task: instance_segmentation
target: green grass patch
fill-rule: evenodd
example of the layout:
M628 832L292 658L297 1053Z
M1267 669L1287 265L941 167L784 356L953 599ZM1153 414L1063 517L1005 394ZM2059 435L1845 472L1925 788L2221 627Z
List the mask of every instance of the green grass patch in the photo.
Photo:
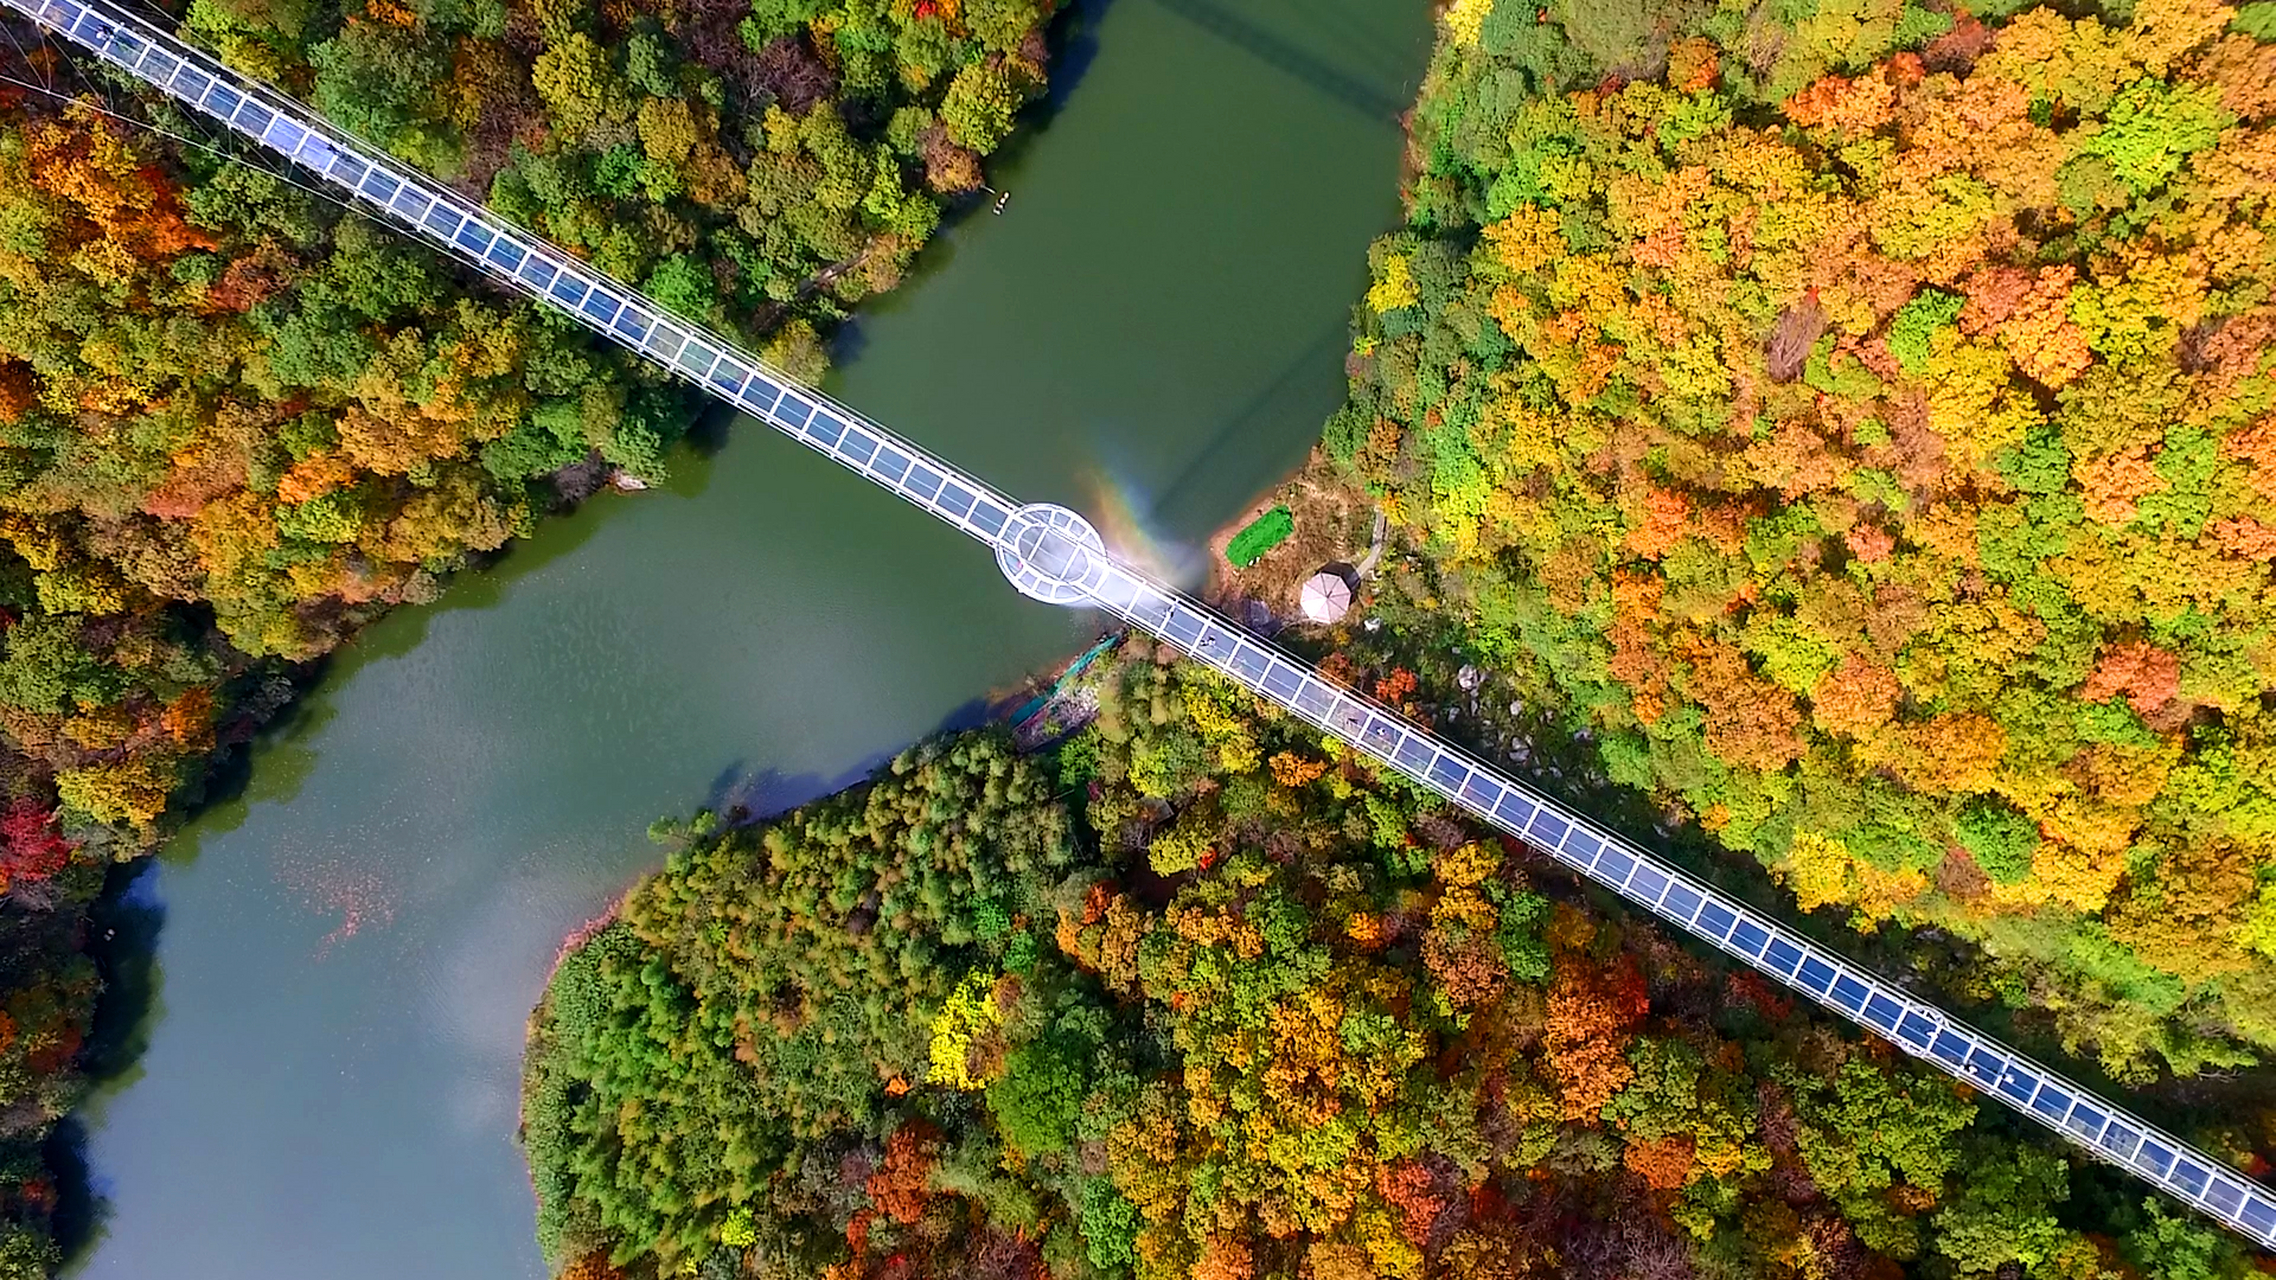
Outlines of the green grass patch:
M1247 567L1290 536L1293 531L1293 518L1289 508L1284 505L1274 507L1243 528L1230 540L1225 554L1229 562L1239 567Z

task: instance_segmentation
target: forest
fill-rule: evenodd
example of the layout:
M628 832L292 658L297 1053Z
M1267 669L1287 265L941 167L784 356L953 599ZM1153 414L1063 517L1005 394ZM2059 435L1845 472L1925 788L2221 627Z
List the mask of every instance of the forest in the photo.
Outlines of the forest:
M0 114L0 939L0 1277L41 1277L60 1260L49 1226L60 1186L40 1154L50 1127L84 1092L76 1070L101 986L85 934L107 868L149 852L201 797L213 765L287 705L321 658L390 606L433 600L447 575L503 548L549 510L588 497L616 474L654 480L702 408L702 397L326 197L150 93L56 52L27 24L9 18ZM810 378L820 376L830 330L860 299L892 287L1044 86L1051 0L720 4L193 3L179 20L234 66L298 93L341 123Z
M1824 0L1758 6L1455 2L1412 124L1406 224L1371 249L1372 285L1354 313L1350 397L1324 441L1343 477L1382 505L1409 551L1383 583L1378 607L1415 646L1488 666L1559 736L1588 743L1592 769L1785 887L1792 903L1908 951L1966 948L1943 998L2015 1021L2135 1084L2253 1065L2276 1046L2276 592L2276 451L2276 6L2192 0L2031 7Z
M2231 1238L1743 969L1677 945L1519 843L1498 838L1200 667L1132 638L1098 675L1099 718L1049 752L1021 756L998 729L933 740L902 753L869 784L757 825L708 815L657 824L667 864L566 952L533 1019L525 1069L523 1138L540 1200L540 1239L557 1274L581 1280L814 1276L853 1280L1392 1278L1966 1277L2203 1280L2259 1274ZM2266 1168L2265 1118L2224 1109L2180 1118L2184 1129L2242 1167ZM1397 700L1415 689L1410 669L1349 666L1345 678Z

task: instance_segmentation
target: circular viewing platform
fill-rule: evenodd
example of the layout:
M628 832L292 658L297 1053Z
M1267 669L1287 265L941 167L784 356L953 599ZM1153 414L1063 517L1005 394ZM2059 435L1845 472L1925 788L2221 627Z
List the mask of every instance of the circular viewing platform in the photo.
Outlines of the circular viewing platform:
M1076 605L1089 602L1107 559L1102 540L1088 521L1075 512L1057 504L1033 503L1015 510L996 541L996 558L1001 571L1017 590L1031 598L1053 604Z

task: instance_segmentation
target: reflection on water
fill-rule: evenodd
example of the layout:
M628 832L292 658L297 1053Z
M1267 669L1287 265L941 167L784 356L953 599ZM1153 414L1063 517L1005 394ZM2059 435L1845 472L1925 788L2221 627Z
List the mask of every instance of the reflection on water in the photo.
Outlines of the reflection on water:
M682 457L670 485L636 498L603 496L426 608L394 614L337 659L315 690L258 745L241 791L204 814L121 911L127 928L161 929L155 961L125 961L113 984L133 997L113 1005L102 1051L113 1066L139 1061L89 1113L87 1159L111 1212L82 1272L105 1280L537 1276L529 1187L512 1139L522 1027L560 941L654 862L641 834L654 816L704 805L773 811L842 786L910 739L977 714L983 697L1087 643L1097 620L1020 600L982 550L826 463L750 426L728 432L715 455ZM1003 216L967 216L911 284L863 313L831 390L1026 499L1062 501L1098 516L1107 491L1171 563L1294 463L1341 395L1342 319L1363 286L1363 245L1393 220L1399 137L1391 122L1426 54L1426 8L1400 0L1120 0L1088 9L1097 37L1071 42L1079 83L996 172L1015 197Z

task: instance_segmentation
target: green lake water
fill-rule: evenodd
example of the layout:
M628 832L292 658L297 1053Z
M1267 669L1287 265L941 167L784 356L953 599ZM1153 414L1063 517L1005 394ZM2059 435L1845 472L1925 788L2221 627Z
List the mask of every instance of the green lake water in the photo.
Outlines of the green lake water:
M111 1280L241 1280L246 1276L477 1280L540 1276L527 1178L513 1136L522 1027L560 941L656 861L642 834L654 816L736 801L769 811L837 788L904 744L971 714L979 698L1082 648L1098 622L1015 597L982 549L755 424L736 424L711 456L682 455L665 490L600 500L550 524L490 573L460 579L436 606L399 612L366 634L254 754L243 795L201 816L136 892L162 918L144 1052L88 1113L87 1157L105 1218L80 1274ZM1061 500L1190 564L1194 544L1297 462L1340 396L1347 310L1364 286L1364 244L1395 221L1398 121L1428 52L1422 0L1092 0L1076 15L1053 109L991 171L1010 206L965 217L899 292L864 308L829 386L835 394L1022 498Z

